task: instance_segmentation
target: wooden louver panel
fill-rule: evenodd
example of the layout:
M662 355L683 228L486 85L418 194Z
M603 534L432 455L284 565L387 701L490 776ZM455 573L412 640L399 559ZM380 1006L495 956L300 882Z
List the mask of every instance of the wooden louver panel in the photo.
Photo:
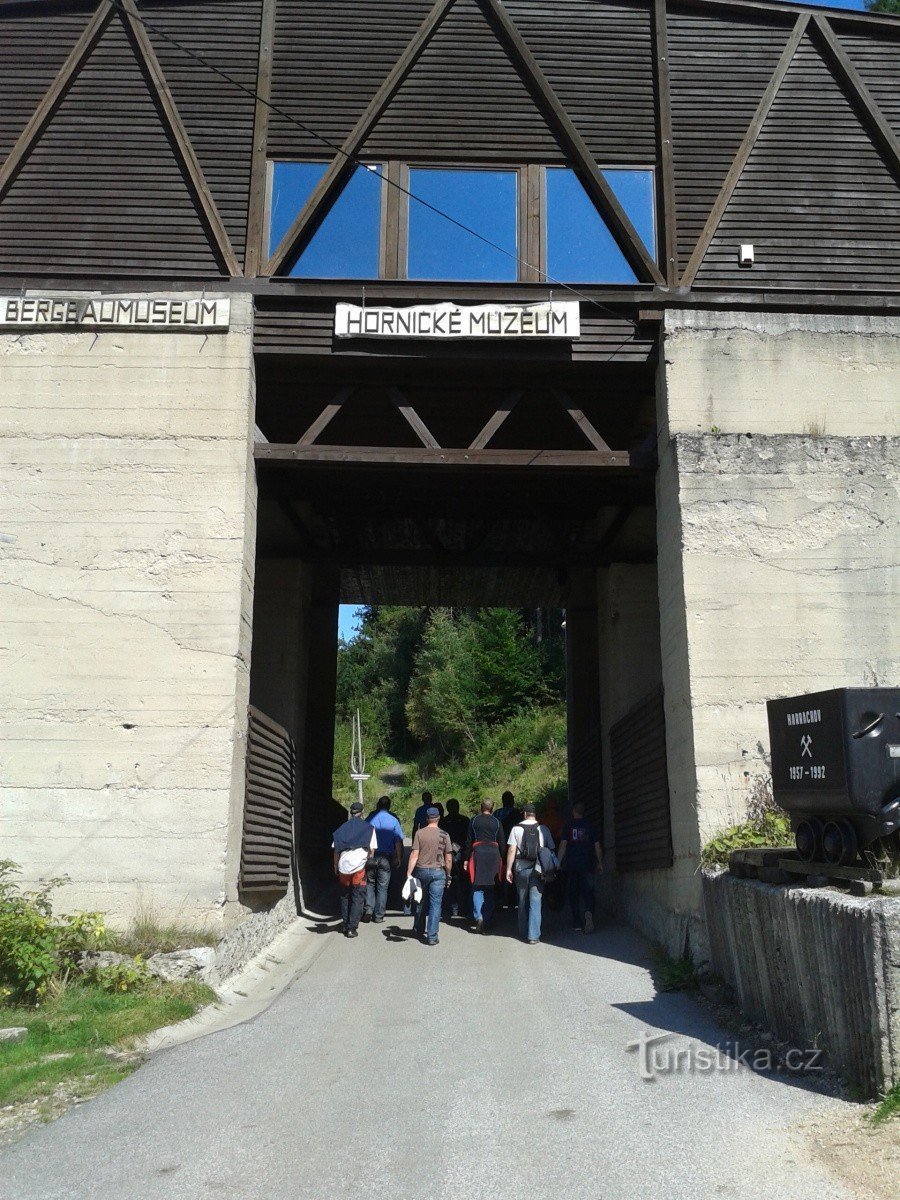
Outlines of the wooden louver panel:
M633 871L671 867L673 862L666 752L663 694L661 688L644 699L610 729L610 748L614 817L616 868L621 871Z
M293 742L286 730L251 705L249 712L246 764L246 783L239 888L243 892L285 892L289 886L293 846L293 803L296 766Z

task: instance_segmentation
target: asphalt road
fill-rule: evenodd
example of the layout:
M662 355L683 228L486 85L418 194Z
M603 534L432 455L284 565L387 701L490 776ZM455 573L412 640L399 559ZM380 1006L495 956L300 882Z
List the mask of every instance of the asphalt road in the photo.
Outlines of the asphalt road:
M779 1200L849 1200L850 1195L811 1162L800 1127L809 1117L832 1113L843 1105L794 1083L740 1069L687 1070L686 1056L729 1041L689 997L654 992L645 945L625 928L605 927L592 937L558 929L533 948L515 940L511 922L490 938L442 925L440 946L430 949L405 936L409 920L389 918L384 926L363 926L356 941L314 925L309 936L328 938L323 952L268 1010L248 1023L161 1053L118 1087L26 1136L0 1156L0 1197L16 1200L202 1200L207 1197L359 1200L363 1195L500 1200L515 1197L616 1200L778 1196ZM640 1078L640 1053L626 1048L646 1030L672 1035L657 1044L659 1054L681 1050L682 1066L648 1083Z

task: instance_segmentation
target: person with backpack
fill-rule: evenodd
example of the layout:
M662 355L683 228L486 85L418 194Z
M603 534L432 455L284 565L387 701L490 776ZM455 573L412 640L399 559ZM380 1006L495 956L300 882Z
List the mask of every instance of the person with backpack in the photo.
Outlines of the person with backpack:
M602 853L598 836L591 822L585 817L585 803L578 802L573 806L571 819L563 831L559 854L560 869L565 872L566 886L572 917L572 927L580 929L586 934L593 934L595 897L594 876L602 870Z
M332 843L334 872L342 889L341 908L344 936L354 938L358 936L358 928L363 911L366 892L366 868L377 847L377 831L362 817L363 805L358 801L351 803L349 819L335 830Z
M471 886L473 916L476 932L484 934L492 923L494 912L495 884L506 885L503 867L505 847L505 839L500 821L493 814L493 801L487 798L481 801L480 812L471 820L463 855L463 867Z
M557 867L552 836L544 824L537 823L535 804L527 802L523 807L523 820L511 830L507 856L507 881L515 884L518 897L518 929L520 937L532 945L540 941L544 885L555 877Z

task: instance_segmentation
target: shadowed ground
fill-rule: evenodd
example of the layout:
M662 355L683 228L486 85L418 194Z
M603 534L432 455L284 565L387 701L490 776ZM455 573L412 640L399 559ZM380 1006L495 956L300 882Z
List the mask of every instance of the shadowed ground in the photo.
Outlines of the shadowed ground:
M851 1195L809 1161L797 1124L844 1110L843 1103L747 1070L671 1074L644 1083L631 1044L644 1030L673 1032L672 1047L713 1046L729 1040L687 996L654 993L645 944L623 927L607 927L591 938L551 925L547 942L532 948L513 938L510 913L495 936L477 937L460 927L442 926L440 946L430 950L406 935L410 920L388 917L384 926L364 925L357 940L347 941L321 922L308 935L328 938L324 952L264 1014L243 1025L164 1052L117 1088L30 1135L0 1156L0 1195L18 1200L195 1200L206 1196L316 1198L428 1196L464 1200L557 1196L572 1200L641 1200L778 1195L779 1200L843 1200Z

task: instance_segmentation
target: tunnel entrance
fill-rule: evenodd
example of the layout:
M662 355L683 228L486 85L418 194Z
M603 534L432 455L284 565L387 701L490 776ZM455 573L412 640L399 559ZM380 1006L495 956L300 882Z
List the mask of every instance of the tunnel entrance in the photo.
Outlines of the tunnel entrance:
M257 462L258 512L250 704L289 733L295 758L295 831L297 856L304 873L327 867L331 831L344 815L332 802L336 660L339 604L566 610L568 801L583 799L597 822L603 822L604 703L621 716L622 698L658 681L659 663L655 577L654 422L653 372L648 362L622 364L521 362L408 362L363 356L321 364L268 354L257 358ZM255 890L248 875L241 892Z

